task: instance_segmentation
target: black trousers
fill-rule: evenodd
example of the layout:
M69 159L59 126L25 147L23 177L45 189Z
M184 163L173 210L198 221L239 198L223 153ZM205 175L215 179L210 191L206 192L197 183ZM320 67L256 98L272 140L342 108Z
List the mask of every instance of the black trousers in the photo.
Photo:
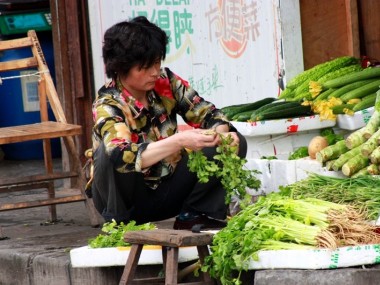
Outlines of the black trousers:
M126 223L133 220L138 224L163 220L174 217L182 211L195 211L217 219L225 219L228 207L225 203L225 191L221 185L220 181L213 176L208 183L199 183L196 173L190 172L187 166L188 156L184 155L178 164L173 174L169 177L163 180L157 189L153 190L145 184L142 174L137 172L129 173L123 173L117 172L106 154L104 145L101 145L94 154L94 179L92 185L93 200L96 208L107 222L115 219L118 223L122 222ZM246 140L242 135L238 133L240 139L239 154L240 157L245 157L247 152L247 144ZM216 148L206 148L202 150L209 159L213 159L213 157L216 153Z

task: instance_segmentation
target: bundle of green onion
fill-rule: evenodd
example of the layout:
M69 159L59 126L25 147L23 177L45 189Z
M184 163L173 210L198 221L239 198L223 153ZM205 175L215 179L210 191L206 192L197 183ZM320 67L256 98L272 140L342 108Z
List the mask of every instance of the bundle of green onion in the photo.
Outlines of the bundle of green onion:
M248 269L249 259L258 260L258 252L262 250L295 249L327 248L332 249L345 245L380 243L380 237L374 232L374 227L367 223L361 214L350 206L329 202L314 198L300 199L296 200L277 193L272 193L259 198L256 203L248 206L231 218L226 227L215 234L211 248L211 254L207 259L202 269L209 272L212 276L219 279L222 284L240 284L240 278L241 272Z
M351 205L356 208L359 212L364 212L368 220L375 220L378 218L380 209L380 178L376 176L368 175L355 178L343 178L327 176L315 173L310 173L307 178L301 180L289 185L280 187L281 191L284 195L289 195L295 199L306 198L316 198L340 204L346 204Z

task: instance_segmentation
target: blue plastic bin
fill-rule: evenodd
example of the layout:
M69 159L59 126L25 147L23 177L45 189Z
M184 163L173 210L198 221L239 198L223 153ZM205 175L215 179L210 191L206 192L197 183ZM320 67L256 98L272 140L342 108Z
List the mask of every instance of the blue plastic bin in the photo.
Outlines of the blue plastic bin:
M21 78L3 80L0 86L0 127L4 127L11 126L29 124L40 122L40 111L25 111L24 107L23 98L22 85ZM43 159L43 148L41 140L31 141L1 145L5 155L5 159L12 160L20 160ZM38 33L38 37L53 80L55 75L54 70L54 57L51 33ZM29 48L7 51L0 54L0 62L4 61L32 56L30 47ZM28 92L26 98L28 102L38 102L37 83L29 82L25 85ZM52 153L53 157L61 157L61 147L59 139L52 139ZM16 76L20 76L20 71L12 71L10 72L4 72L0 73L1 78ZM49 109L49 115L51 120L55 120L51 109Z

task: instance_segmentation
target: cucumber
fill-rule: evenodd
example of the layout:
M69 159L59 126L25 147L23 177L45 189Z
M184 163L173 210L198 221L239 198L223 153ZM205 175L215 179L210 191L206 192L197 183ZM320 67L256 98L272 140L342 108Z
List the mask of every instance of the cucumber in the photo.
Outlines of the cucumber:
M365 84L365 85L350 91L340 97L340 98L343 102L347 102L352 99L357 98L361 98L372 93L377 91L380 87L380 79L379 79L372 82Z
M338 105L331 108L333 112L333 114L345 114L345 109L353 110L353 107L357 104L340 104L342 105Z
M276 101L277 99L273 97L268 97L251 103L247 103L243 104L233 105L226 107L222 108L221 110L227 117L227 118L231 120L236 114L248 111L252 111L257 109L269 103Z
M336 98L340 97L350 91L354 89L358 88L376 80L377 79L370 79L366 80L361 80L348 84L337 89L328 96L328 100L329 99L333 97L337 97ZM329 90L331 90L330 88Z
M353 111L358 111L366 109L375 105L376 99L376 97L377 93L373 93L363 98L363 100L356 104L355 105L353 108Z
M277 110L265 112L257 116L257 121L276 119L284 118L284 119L288 118L292 118L302 116L308 116L313 114L313 113L310 106L297 105L299 106L291 107L286 107L280 110Z
M380 77L380 68L378 67L370 67L360 71L351 73L328 81L322 84L325 89L332 88L338 88L356 81L373 78Z
M253 103L243 103L245 104L240 104L227 106L220 109L227 117L232 117L230 116L236 113L236 112L240 110L240 108L248 106Z
M265 110L274 108L280 106L285 105L290 103L293 104L299 105L300 104L296 102L280 101L274 101L274 102L267 104L253 111L250 119L254 121L255 121L255 118L257 115L258 114L265 111Z
M336 89L332 88L326 90L321 92L318 96L313 99L313 101L317 102L318 101L324 100L329 98L330 94L336 91Z
M287 104L284 104L267 109L259 113L257 113L254 119L251 117L252 122L253 121L259 121L271 119L287 118L296 117L300 115L310 115L312 114L310 106L304 106L299 103L295 102L287 102Z
M246 111L241 113L236 114L233 118L233 121L245 122L249 120L250 120L251 115L253 111L251 109L250 111Z

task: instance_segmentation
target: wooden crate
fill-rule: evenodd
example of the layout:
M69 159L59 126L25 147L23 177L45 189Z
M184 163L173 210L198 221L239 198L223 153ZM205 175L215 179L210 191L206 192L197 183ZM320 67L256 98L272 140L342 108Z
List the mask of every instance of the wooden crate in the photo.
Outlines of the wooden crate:
M302 31L303 56L304 60L304 68L307 69L320 63L340 56L349 55L360 56L358 17L357 1L353 0L300 0L301 27Z
M360 43L361 49L361 55L367 56L373 60L380 61L380 1L376 0L359 0L358 3L359 25Z

